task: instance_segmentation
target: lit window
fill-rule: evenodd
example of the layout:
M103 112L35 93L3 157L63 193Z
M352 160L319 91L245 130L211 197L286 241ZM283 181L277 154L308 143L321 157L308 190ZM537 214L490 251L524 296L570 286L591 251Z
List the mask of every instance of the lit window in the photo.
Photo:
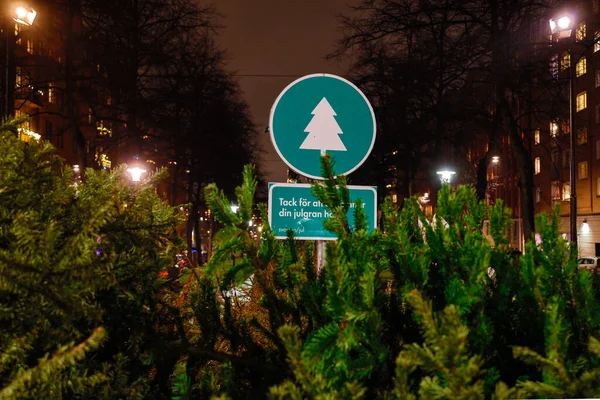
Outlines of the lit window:
M551 75L554 79L558 79L559 65L559 56L556 54L552 56L550 63L550 69Z
M600 87L600 70L596 70L595 73L595 88Z
M16 73L15 80L16 88L20 88L23 84L23 76L22 72L21 67L17 66L16 69Z
M535 202L538 203L541 201L541 192L539 187L536 187L535 190Z
M588 177L588 165L587 161L583 161L578 163L578 179L580 180L587 179Z
M577 62L576 67L576 76L579 77L585 74L586 72L587 62L585 57L583 57Z
M562 200L565 201L569 200L570 198L570 194L571 190L570 188L570 184L566 183L564 183L562 189Z
M534 174L539 174L541 170L541 161L540 157L536 157L534 161Z
M551 185L551 196L553 204L556 202L561 200L562 191L561 188L560 182L554 181L553 181Z
M585 40L587 35L587 31L585 22L581 22L577 27L576 32L576 41L581 41Z
M588 141L588 134L587 127L582 127L577 130L577 144L580 145L586 144Z
M110 124L110 122L106 123L102 120L98 121L97 120L96 126L97 124L97 134L100 136L108 136L112 137L112 130Z
M39 134L27 128L21 127L20 126L17 130L18 132L18 136L20 140L25 142L30 143L34 141L38 141L41 137Z
M92 109L93 108L89 107L88 112L88 123L92 124L92 120L93 114Z
M111 161L106 154L103 153L103 148L99 145L96 150L95 156L95 160L97 164L101 167L105 169L107 169L111 167Z
M392 194L392 201L393 203L397 203L397 194L393 193L395 194Z
M31 39L27 39L26 43L27 51L28 53L33 54L34 50L33 41Z
M577 94L576 101L576 108L577 112L584 110L587 106L587 95L586 91L580 92L582 93Z
M559 131L559 127L557 122L553 121L551 122L550 123L550 133L551 137L555 137L558 136Z
M596 31L594 37L594 52L596 52L600 51L600 31Z
M600 197L600 175L598 178L597 176L596 189L596 196L599 197Z
M538 128L539 129L535 129L534 134L534 144L540 144L541 140L540 133L540 129Z
M55 88L53 84L51 83L49 83L48 88L48 102L51 103L55 103L56 99L55 92Z
M569 68L570 66L570 56L568 52L564 52L560 62L560 70L563 71Z

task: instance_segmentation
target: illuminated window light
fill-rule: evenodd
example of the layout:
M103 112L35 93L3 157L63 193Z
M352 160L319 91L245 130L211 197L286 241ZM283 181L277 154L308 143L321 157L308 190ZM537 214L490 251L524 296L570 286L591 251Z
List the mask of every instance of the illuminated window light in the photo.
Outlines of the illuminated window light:
M101 166L106 168L110 168L112 163L106 154L101 154L100 157L100 164Z
M104 125L104 120L103 122L102 120L97 122L97 131L99 136L107 136L112 137L112 129Z
M33 140L39 140L41 137L41 135L29 129L25 128L18 128L18 133L19 139L25 142L30 142Z

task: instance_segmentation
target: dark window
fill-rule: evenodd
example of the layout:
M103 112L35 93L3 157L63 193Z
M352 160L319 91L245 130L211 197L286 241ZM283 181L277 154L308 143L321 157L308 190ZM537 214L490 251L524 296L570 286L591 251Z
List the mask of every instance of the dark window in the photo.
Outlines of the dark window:
M552 179L555 180L559 179L559 169L561 165L560 153L557 151L553 151L551 155L551 164L552 162L551 171Z
M45 140L50 142L52 143L53 130L53 126L51 122L50 121L46 121L45 124Z

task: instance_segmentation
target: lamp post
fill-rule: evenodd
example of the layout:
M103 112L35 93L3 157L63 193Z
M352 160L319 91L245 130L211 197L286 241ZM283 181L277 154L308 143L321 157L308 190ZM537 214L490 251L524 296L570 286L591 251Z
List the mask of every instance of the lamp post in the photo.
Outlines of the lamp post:
M577 255L577 208L576 185L576 122L575 124L576 112L575 94L576 62L572 50L569 46L567 50L570 62L569 81L569 102L570 134L570 200L570 234L571 246ZM570 39L571 37L574 22L572 17L567 15L563 15L555 19L550 19L550 26L553 37L557 40Z
M13 21L19 24L27 26L31 26L36 18L37 12L30 7L21 4L17 4L12 7L11 15L4 15L5 50L5 59L4 67L5 71L4 88L4 106L2 110L2 114L3 120L7 120L14 114L14 99L16 76L16 67L14 61L14 48L21 33L15 35L14 31L11 27Z
M131 180L134 182L140 182L141 180L141 175L147 172L146 170L136 166L136 167L126 169L128 173L129 172L131 176Z
M441 183L444 184L450 184L453 177L456 173L455 171L447 169L443 169L436 172L440 177Z

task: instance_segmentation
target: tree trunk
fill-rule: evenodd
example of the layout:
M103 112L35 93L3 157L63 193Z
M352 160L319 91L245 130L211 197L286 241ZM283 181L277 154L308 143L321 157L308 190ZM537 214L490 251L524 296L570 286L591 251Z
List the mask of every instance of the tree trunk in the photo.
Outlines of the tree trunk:
M519 182L521 198L521 215L523 222L523 233L526 241L533 238L533 234L535 230L534 215L534 205L533 190L534 186L533 173L533 164L530 152L525 148L518 125L510 111L507 99L503 95L499 100L499 109L508 125L511 142L516 154L519 173Z
M79 12L80 4L78 0L70 0L68 4L68 16L65 31L65 90L68 120L71 132L75 140L72 142L77 146L76 150L81 170L84 171L87 165L87 157L85 149L85 139L80 129L77 116L77 103L75 99L76 84L74 75L73 58L74 51L73 26L76 13Z
M476 185L475 187L477 196L479 200L485 200L488 184L487 175L487 169L493 155L494 156L498 148L498 139L499 126L501 126L498 116L496 112L493 117L493 125L490 134L488 150L482 159L479 160L477 167Z

